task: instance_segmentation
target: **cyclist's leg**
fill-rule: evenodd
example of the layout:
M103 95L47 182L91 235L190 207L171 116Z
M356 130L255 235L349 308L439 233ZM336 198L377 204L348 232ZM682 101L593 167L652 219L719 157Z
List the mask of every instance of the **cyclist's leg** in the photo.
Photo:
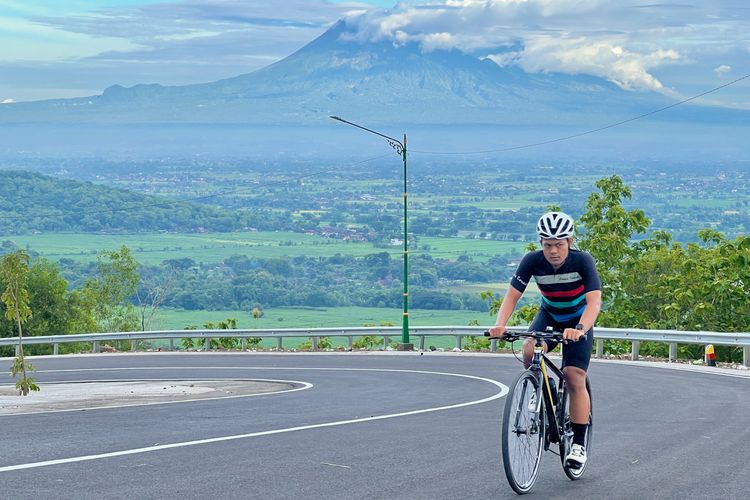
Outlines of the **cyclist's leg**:
M570 396L570 408L571 422L574 424L589 425L590 401L588 392L586 388L586 375L590 360L593 344L594 333L593 328L588 331L586 340L567 344L563 346L563 372ZM577 435L577 441L581 440L583 436Z
M545 310L540 308L537 314L529 327L529 331L544 331L549 326L555 326L556 324L553 319ZM524 340L523 352L524 364L527 369L530 364L533 356L535 340L532 338L528 338ZM545 345L543 349L545 353L555 348L557 344L556 342L545 341Z
M586 378L586 372L578 367L572 366L567 366L563 369L566 385L570 394L570 411L572 423L587 425L588 423L590 407L590 401L585 382Z

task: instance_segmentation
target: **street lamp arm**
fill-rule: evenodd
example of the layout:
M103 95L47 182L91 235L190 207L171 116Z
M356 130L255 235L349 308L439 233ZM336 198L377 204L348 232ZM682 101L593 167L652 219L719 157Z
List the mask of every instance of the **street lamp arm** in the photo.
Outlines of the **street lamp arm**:
M403 275L403 284L404 288L403 299L402 338L402 342L399 346L399 350L413 350L413 346L409 341L409 321L408 304L409 300L408 285L408 218L408 205L407 200L408 196L407 183L407 152L406 148L407 140L405 133L403 142L391 137L336 116L330 116L330 118L355 127L386 139L391 146L401 157L403 161L403 213L404 217L403 221L404 237L403 241L404 249L403 262L404 266Z
M400 156L406 148L404 144L400 141L396 139L386 135L362 126L346 120L340 117L336 116L329 116L333 119L350 125L366 131L384 138L388 141L392 148L395 149Z

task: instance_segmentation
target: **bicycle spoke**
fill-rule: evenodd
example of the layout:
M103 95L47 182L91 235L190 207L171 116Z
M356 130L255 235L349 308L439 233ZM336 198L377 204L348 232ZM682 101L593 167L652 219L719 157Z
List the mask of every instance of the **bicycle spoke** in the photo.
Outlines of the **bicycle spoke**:
M536 384L534 376L530 374L522 374L514 387L513 391L508 395L509 399L506 403L506 417L503 438L503 453L505 470L511 485L517 492L526 492L533 486L538 472L541 455L543 450L544 422L541 414L530 410L529 405L532 394L536 392Z

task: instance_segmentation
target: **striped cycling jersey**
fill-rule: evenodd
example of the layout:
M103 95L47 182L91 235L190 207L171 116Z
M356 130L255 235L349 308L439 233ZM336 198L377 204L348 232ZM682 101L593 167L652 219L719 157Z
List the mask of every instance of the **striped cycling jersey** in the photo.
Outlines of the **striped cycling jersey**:
M523 294L532 276L533 276L542 295L541 307L549 313L555 321L562 323L580 318L586 305L585 296L587 292L601 289L601 283L595 265L593 257L587 252L571 249L568 256L562 266L556 270L552 266L545 258L542 251L530 252L524 256L511 280L511 285Z

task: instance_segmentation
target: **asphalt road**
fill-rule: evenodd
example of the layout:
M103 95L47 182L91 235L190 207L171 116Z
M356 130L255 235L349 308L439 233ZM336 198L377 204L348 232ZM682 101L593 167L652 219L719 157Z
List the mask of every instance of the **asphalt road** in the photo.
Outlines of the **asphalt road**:
M426 353L309 355L303 354L166 354L151 353L132 355L96 355L35 358L39 385L69 381L249 379L281 380L298 391L155 405L1 416L0 497L14 499L203 498L280 499L491 499L516 497L505 480L501 462L500 429L504 393L521 367L512 357ZM539 480L529 498L623 499L646 498L746 498L750 487L750 379L736 372L708 373L611 362L593 362L590 371L594 394L595 428L589 466L582 480L572 482L564 476L558 457L549 453L544 456ZM0 360L0 372L8 373L9 359Z

